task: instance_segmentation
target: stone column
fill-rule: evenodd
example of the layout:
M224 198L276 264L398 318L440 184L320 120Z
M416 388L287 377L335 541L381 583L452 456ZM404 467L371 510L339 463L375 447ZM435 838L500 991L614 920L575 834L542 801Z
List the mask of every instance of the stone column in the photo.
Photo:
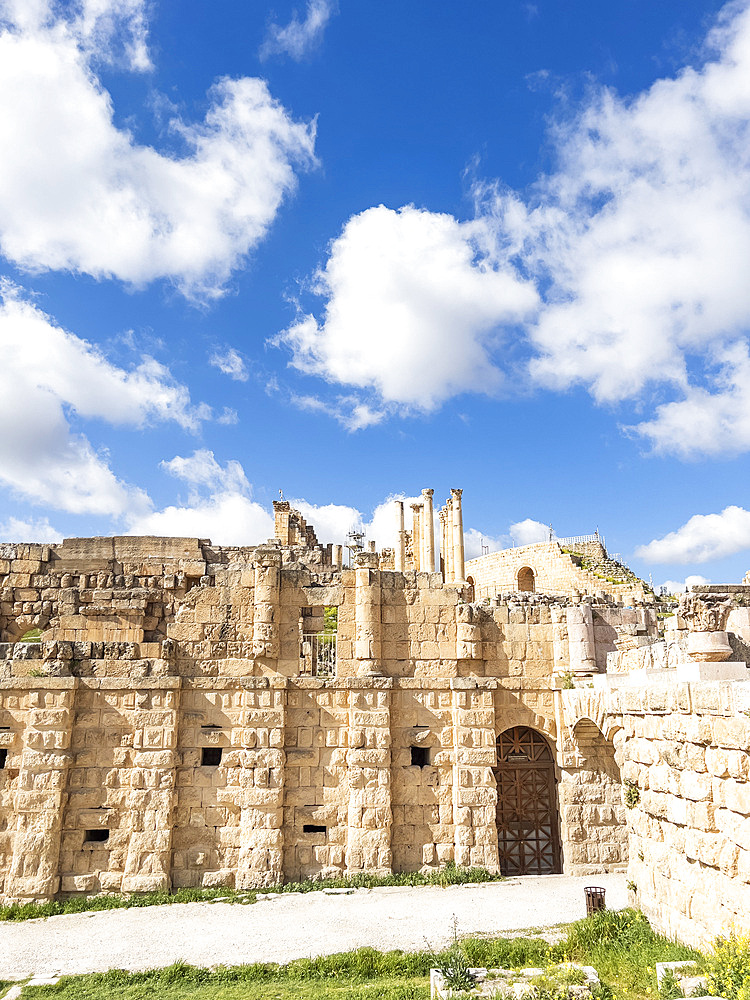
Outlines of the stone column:
M332 564L336 569L341 569L343 564L343 552L341 544L334 544L332 547Z
M281 553L277 550L260 548L256 552L256 561L254 571L253 647L253 658L274 659L279 658L280 579Z
M423 500L422 529L423 539L421 564L424 572L433 573L435 568L434 533L433 500L434 489L422 489L422 496Z
M224 789L230 802L240 806L240 840L236 887L241 890L280 884L284 879L283 856L283 801L285 766L284 733L286 706L286 677L244 679L240 781L241 789L238 804L234 789Z
M131 825L121 887L123 892L148 892L168 890L171 886L170 874L173 819L172 815L175 793L176 755L180 678L164 678L157 680L141 679L135 691L133 761L129 776L130 784L126 801L126 815L131 821Z
M592 608L587 602L566 607L566 619L568 635L569 657L570 670L575 674L587 675L597 672L596 664Z
M3 893L7 899L22 901L52 899L60 889L59 864L63 813L67 799L66 793L68 772L71 761L70 746L74 715L74 699L77 682L75 678L43 679L43 684L31 679L13 679L16 689L28 686L24 701L28 709L26 717L27 724L16 791L13 797L13 853Z
M386 875L392 872L391 838L392 818L391 795L391 751L390 710L391 680L387 678L374 678L350 689L348 726L349 746L346 756L349 793L347 844L345 860L347 875L364 872Z
M422 539L422 528L421 521L422 505L416 503L411 505L413 516L412 544L413 562L413 569L417 572L421 571Z
M379 673L381 665L381 596L380 575L377 555L369 552L358 552L355 556L355 658L358 662L358 676L366 676Z
M452 538L453 548L453 578L455 582L465 583L464 538L463 529L461 489L451 489L452 526L453 530Z
M454 756L453 781L454 859L456 864L462 866L483 866L498 871L497 829L496 822L497 792L493 769L496 763L495 722L493 691L489 688L479 688L475 679L454 678L450 681L453 727L453 746Z
M446 512L444 507L438 512L440 535L440 566L444 583L447 579L447 564L446 541Z
M396 501L396 524L397 530L396 535L395 558L395 572L404 572L405 568L405 536L404 513L404 505L403 501Z

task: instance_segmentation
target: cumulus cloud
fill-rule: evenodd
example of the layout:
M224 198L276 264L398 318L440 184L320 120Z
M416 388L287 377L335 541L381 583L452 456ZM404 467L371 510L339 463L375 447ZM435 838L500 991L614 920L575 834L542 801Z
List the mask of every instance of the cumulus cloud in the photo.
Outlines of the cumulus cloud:
M10 517L0 525L0 541L42 543L56 543L61 541L64 534L52 526L46 518L34 519L25 519L14 517Z
M228 375L232 380L244 382L248 380L249 376L246 364L238 352L233 348L228 348L223 352L216 350L209 359L209 364L217 368L224 374Z
M118 516L130 511L146 511L151 504L144 492L121 481L110 469L106 454L97 454L86 437L71 428L71 416L102 419L111 424L139 428L158 421L173 421L188 430L195 430L210 411L192 405L187 388L174 381L164 366L147 356L132 370L119 369L92 345L56 325L52 319L25 298L15 286L0 282L0 345L3 354L0 369L0 422L5 429L0 438L0 481L20 495L60 510Z
M717 514L696 514L678 529L637 549L636 555L650 563L669 563L674 564L701 563L725 557L750 548L750 511L738 506L729 506Z
M430 411L461 392L493 392L503 385L510 345L527 375L516 374L511 383L564 391L583 385L599 404L635 403L645 416L630 430L657 450L692 457L750 450L750 366L747 330L750 325L750 290L746 263L750 256L750 4L744 0L726 6L708 39L699 62L629 98L595 85L573 113L558 116L550 134L556 165L522 196L496 181L475 183L475 216L470 222L408 206L397 211L381 206L353 216L333 243L311 286L323 302L318 310L305 309L277 341L291 350L293 364L303 372L374 395L373 409Z
M170 279L187 296L205 301L221 294L223 284L265 234L281 204L296 188L295 168L314 164L314 125L297 123L270 93L265 82L254 78L220 79L210 91L208 111L200 124L173 118L168 128L184 149L183 155L168 155L136 142L132 134L115 126L111 98L95 74L96 58L109 55L113 38L131 38L130 68L145 68L145 6L135 0L85 0L73 6L77 16L64 16L69 7L39 0L7 0L2 7L4 30L0 30L0 136L4 152L0 162L0 250L20 268L32 271L52 269L86 273L98 278L114 278L138 286L158 278Z
M334 0L308 0L304 18L301 20L296 9L289 24L285 26L271 24L260 50L261 59L274 55L287 55L297 61L301 60L318 46L322 39L324 31L336 7Z
M201 449L188 456L177 456L161 464L163 469L188 484L189 491L187 500L182 504L170 505L161 510L148 512L130 517L128 532L137 535L150 534L172 536L209 538L216 544L235 545L255 545L266 541L273 536L274 520L270 512L253 500L251 486L239 461L231 460L222 466L210 450Z
M550 540L551 530L549 526L530 518L509 525L507 533L496 536L489 535L474 528L465 529L465 555L467 560L479 557L484 554L508 548L533 544L539 542L546 542Z
M433 410L451 396L464 391L496 392L503 384L502 371L492 360L492 349L500 345L502 329L528 315L538 303L533 287L497 262L489 252L484 226L407 206L396 212L380 205L351 218L332 245L326 265L315 276L314 291L327 299L321 319L304 314L274 341L291 349L293 365L305 373L319 375L332 382L374 390L385 403L422 411Z

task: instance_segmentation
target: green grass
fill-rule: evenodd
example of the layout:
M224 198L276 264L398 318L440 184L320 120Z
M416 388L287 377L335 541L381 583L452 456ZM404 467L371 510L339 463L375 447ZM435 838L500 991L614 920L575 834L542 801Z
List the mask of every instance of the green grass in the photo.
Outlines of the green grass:
M285 965L256 964L210 970L178 964L144 973L109 972L97 975L67 977L55 986L26 988L23 1000L222 1000L362 1000L428 1000L428 970L449 958L450 951L435 954L429 951L381 953L371 948L313 959L301 959ZM613 1000L657 1000L655 962L703 958L695 951L654 934L642 914L628 910L603 912L568 926L565 941L552 945L539 938L464 939L457 945L471 966L519 968L530 966L544 967L566 961L595 966L603 983L602 997L612 996Z
M378 876L364 874L348 877L287 883L262 890L244 891L223 888L209 889L191 888L126 896L117 894L86 897L82 896L42 903L14 904L0 908L0 921L20 921L80 912L206 901L222 898L234 903L255 903L257 891L280 893L320 891L327 888L374 888L386 886L435 886L446 887L451 885L503 881L503 877L482 868L463 868L449 862L436 872L428 874L417 872Z

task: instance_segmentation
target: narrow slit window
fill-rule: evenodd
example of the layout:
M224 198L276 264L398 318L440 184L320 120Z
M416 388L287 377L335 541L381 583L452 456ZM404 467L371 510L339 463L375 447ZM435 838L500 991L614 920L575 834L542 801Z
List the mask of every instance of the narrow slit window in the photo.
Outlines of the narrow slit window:
M212 766L211 767L220 765L222 757L222 748L212 747L202 747L201 765L204 766Z
M410 748L411 754L411 766L416 766L422 768L426 766L429 766L430 760L429 756L430 752L428 747L417 746L413 746Z
M327 834L327 827L323 825L309 824L303 824L303 833L320 833Z
M4 769L6 765L7 755L7 748L0 748L0 769Z
M90 829L85 832L84 843L100 843L108 841L110 830L109 829Z

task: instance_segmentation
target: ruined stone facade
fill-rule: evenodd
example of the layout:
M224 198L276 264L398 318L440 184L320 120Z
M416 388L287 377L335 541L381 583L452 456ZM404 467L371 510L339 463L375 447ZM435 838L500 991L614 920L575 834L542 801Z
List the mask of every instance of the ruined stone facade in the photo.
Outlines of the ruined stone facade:
M717 920L696 921L690 910L691 878L710 869L707 893L729 900L729 881L747 895L750 878L748 733L745 662L696 662L696 650L731 654L750 627L745 609L694 615L693 630L728 635L728 640L689 640L685 607L662 640L654 607L571 593L511 592L476 599L456 541L448 570L423 521L390 553L354 548L349 567L342 566L342 546L319 546L312 529L284 500L275 504L277 539L256 548L221 548L199 539L123 537L67 540L58 546L0 545L0 893L5 900L45 899L61 893L129 892L183 886L261 886L317 876L432 869L451 861L512 873L593 873L629 867L645 912L656 914L666 898L673 908L664 929L697 940ZM446 573L410 570L415 552ZM451 525L459 524L460 491L452 491ZM630 810L625 801L635 785L641 798ZM723 671L721 682L703 680L711 669ZM439 540L456 539L441 524ZM36 628L42 641L26 641Z

